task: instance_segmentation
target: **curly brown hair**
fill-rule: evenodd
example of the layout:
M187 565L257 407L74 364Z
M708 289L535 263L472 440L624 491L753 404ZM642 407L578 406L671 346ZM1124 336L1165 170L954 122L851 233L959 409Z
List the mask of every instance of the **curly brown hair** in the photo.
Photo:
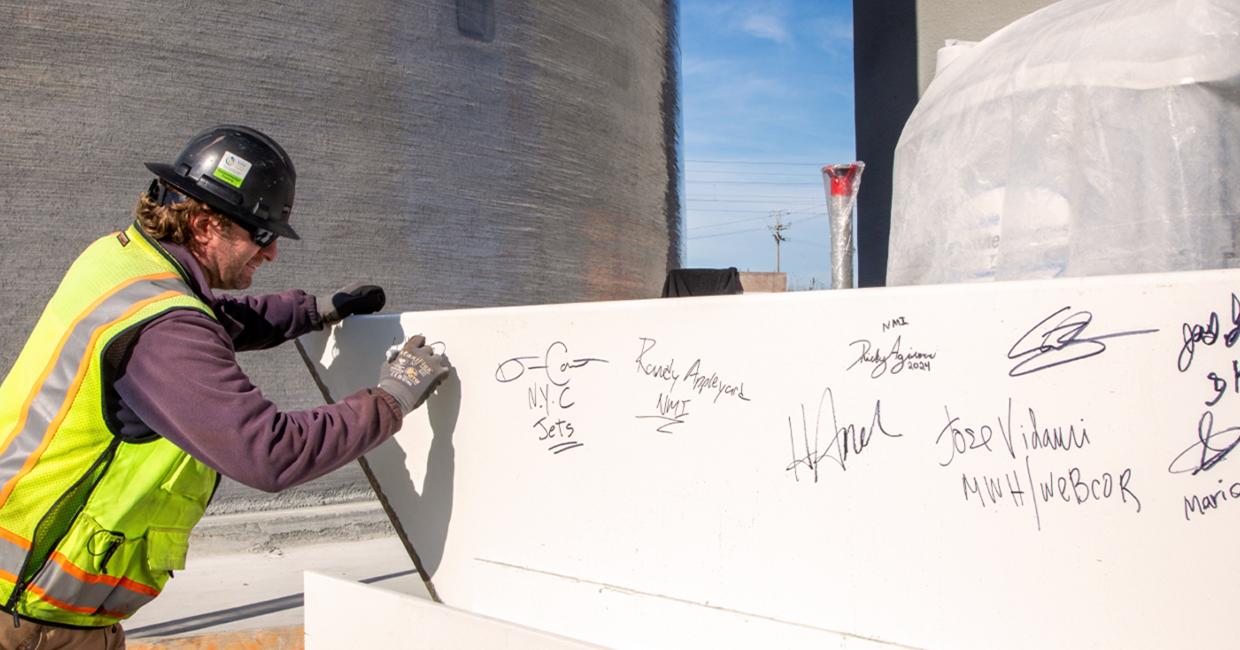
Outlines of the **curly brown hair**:
M222 218L204 202L187 196L183 201L161 206L151 198L148 192L144 192L139 196L134 212L135 218L144 231L153 238L158 240L165 239L181 245L188 245L191 241L190 218L200 212L205 212L217 225Z

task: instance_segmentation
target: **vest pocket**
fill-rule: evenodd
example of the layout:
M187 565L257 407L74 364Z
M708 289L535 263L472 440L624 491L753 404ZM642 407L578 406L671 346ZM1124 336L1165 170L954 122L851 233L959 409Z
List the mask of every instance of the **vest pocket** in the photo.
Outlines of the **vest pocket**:
M162 491L180 498L168 501L159 519L154 520L145 535L147 568L156 574L185 569L191 531L201 517L217 483L217 473L210 468L182 451L181 457L159 486Z
M150 527L141 538L128 538L122 533L104 528L88 515L84 513L77 521L68 541L82 540L86 554L75 558L81 569L93 574L126 577L160 588L168 572L185 569L191 529L171 527Z
M216 481L216 472L187 454L182 454L182 458L169 473L160 487L166 492L198 502L204 509L215 487Z
M126 536L121 532L108 530L98 526L89 516L82 515L83 522L89 524L93 530L87 540L86 548L88 555L92 557L94 565L89 568L94 571L105 575L109 573L109 563L118 551L126 541Z
M158 528L152 528L147 531L146 537L147 545L147 563L149 570L157 572L168 572L185 569L189 545L190 529Z

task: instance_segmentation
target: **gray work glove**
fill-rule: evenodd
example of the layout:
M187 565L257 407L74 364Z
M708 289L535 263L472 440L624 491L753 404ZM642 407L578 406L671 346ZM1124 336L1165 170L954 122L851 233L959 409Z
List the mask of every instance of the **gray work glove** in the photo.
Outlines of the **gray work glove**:
M324 327L332 325L351 315L358 314L370 314L378 311L385 305L385 294L383 289L376 285L370 285L359 283L354 283L339 289L333 293L316 297L316 306L323 323Z
M382 368L378 387L393 396L402 408L402 415L406 415L418 407L444 378L448 375L451 365L444 355L434 353L425 343L425 338L421 335L415 335L408 340L401 349L392 354Z

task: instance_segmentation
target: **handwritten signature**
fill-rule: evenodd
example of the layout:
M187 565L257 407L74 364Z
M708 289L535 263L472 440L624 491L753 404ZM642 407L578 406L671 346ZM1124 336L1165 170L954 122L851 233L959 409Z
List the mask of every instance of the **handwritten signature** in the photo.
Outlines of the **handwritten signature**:
M1234 426L1214 431L1214 414L1208 410L1200 418L1197 429L1197 441L1176 456L1169 466L1168 471L1173 474L1188 473L1193 475L1209 470L1227 457L1240 442L1240 426Z
M1059 317L1070 310L1071 306L1065 306L1040 321L1017 340L1006 355L1009 360L1020 360L1009 372L1009 376L1016 377L1098 355L1107 349L1104 339L1153 333L1158 329L1149 329L1118 332L1087 337L1082 336L1094 317L1089 311L1082 310Z
M635 360L638 373L669 383L667 390L668 395L674 393L679 382L683 381L683 385L691 386L690 390L700 396L708 389L714 391L713 403L717 403L722 396L730 397L747 402L752 401L745 393L744 382L732 383L715 372L706 375L701 358L696 359L683 374L676 370L676 360L673 356L665 362L648 361L646 355L657 346L657 342L654 338L640 337L641 349Z
M1221 377L1214 371L1207 373L1207 378L1210 382L1215 394L1212 399L1205 401L1205 406L1214 406L1222 399L1227 392L1228 388L1228 381L1225 377ZM1240 393L1240 361L1232 360L1232 387L1235 393Z
M949 454L945 461L937 464L942 467L948 467L958 454L963 454L970 450L983 449L994 451L990 445L995 429L988 424L984 424L979 427L960 425L961 417L953 417L946 404L944 409L947 422L935 439L936 446L943 440L945 435L950 431L949 444ZM1008 404L1006 427L1003 418L996 418L999 429L1011 457L1016 458L1012 437L1011 414L1013 401L1009 397Z
M662 422L656 429L659 433L672 434L671 427L685 423L685 419L690 413L686 410L691 399L684 399L676 400L660 392L656 403L657 415L642 415L634 416L638 419L653 419Z
M1182 323L1183 345L1177 358L1177 369L1181 372L1187 371L1192 363L1198 343L1208 346L1212 345L1217 341L1220 330L1220 321L1217 312L1211 312L1205 324ZM1231 293L1231 320L1233 328L1224 334L1224 342L1226 347L1231 348L1240 336L1240 300L1235 293Z
M499 383L508 383L521 378L527 370L544 370L548 381L557 386L566 386L570 379L568 371L583 367L591 363L609 363L604 359L591 357L569 358L567 345L561 341L556 341L550 344L542 356L518 356L503 361L496 367L495 378ZM530 361L541 362L537 365L530 365Z
M871 378L878 378L889 372L893 375L900 373L907 367L915 369L929 369L929 363L917 363L936 359L937 353L933 352L921 352L916 350L905 352L901 352L902 336L897 336L890 350L885 353L875 348L869 339L861 339L851 342L852 346L861 345L860 354L845 370L849 370L861 363L870 363L875 364L870 374ZM893 358L895 363L890 363Z
M860 455L873 441L876 432L892 438L902 437L901 434L891 433L886 430L881 421L881 400L876 400L869 429L851 424L840 426L832 389L827 387L821 395L815 420L813 441L810 440L804 404L801 405L803 454L798 448L792 420L789 416L789 434L793 459L784 470L793 472L795 480L800 481L798 469L803 468L812 473L812 480L817 483L819 476L819 468L823 459L829 459L846 472L849 457ZM819 451L820 428L825 401L829 406L834 435L824 451Z

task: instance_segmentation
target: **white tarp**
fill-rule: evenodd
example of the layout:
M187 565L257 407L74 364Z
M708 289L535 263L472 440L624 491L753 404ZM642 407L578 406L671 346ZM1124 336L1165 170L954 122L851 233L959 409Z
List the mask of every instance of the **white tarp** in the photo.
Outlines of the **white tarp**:
M894 285L1225 268L1240 265L1236 227L1240 210L1240 52L1240 3L1230 0L1065 0L1021 19L963 52L934 79L907 123L896 151L887 282Z

